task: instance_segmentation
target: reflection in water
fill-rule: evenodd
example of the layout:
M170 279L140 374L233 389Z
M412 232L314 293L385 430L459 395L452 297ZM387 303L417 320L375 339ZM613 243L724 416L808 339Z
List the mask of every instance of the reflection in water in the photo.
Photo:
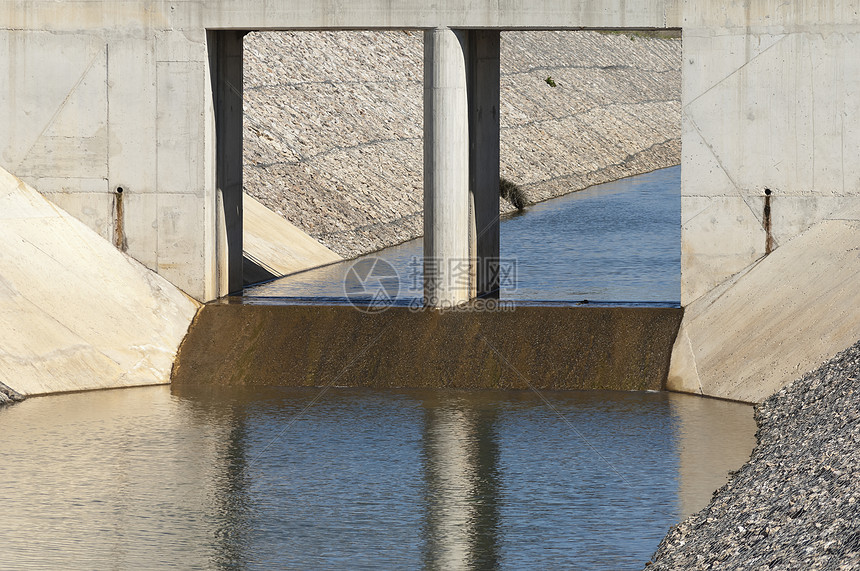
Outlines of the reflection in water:
M243 415L234 409L228 409L223 412L224 416L229 418L229 433L225 435L224 450L222 464L225 476L219 480L221 487L215 495L216 509L215 519L218 523L215 534L217 548L213 558L217 568L226 569L240 568L249 557L245 550L251 544L249 519L251 507L248 496L248 479L246 471L246 428Z
M474 410L449 405L440 407L428 407L426 416L424 469L427 482L425 537L426 541L424 548L425 569L494 569L499 567L498 539L499 523L498 447L494 439L494 411Z
M754 427L749 406L659 393L574 392L545 394L551 408L531 393L491 391L385 391L333 389L306 410L318 394L316 390L275 388L186 389L173 396L165 386L36 398L0 411L2 511L0 528L2 565L15 569L194 568L248 569L513 568L641 569L672 522L707 500L728 469L736 469L746 456Z
M220 519L218 506L225 482L223 445L230 440L230 419L220 414L201 416L190 404L174 398L163 387L33 398L7 410L0 409L0 432L3 436L0 457L0 484L3 488L0 527L2 566L9 569L120 569L167 568L172 563L181 568L206 567L218 560Z
M753 417L752 406L730 402L687 395L674 394L670 401L672 409L678 420L678 424L682 429L679 441L680 482L679 497L682 513L686 516L704 508L710 500L712 492L726 483L728 479L725 466L741 466L749 457L756 442L755 435L757 427Z

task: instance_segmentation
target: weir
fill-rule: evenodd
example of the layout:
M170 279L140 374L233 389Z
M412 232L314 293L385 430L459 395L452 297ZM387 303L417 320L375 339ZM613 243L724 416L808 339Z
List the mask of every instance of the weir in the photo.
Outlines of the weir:
M482 262L492 260L498 246L491 210L497 173L498 32L502 30L683 29L681 302L685 313L671 361L668 388L747 401L760 400L860 338L860 294L850 278L860 272L857 231L860 220L860 164L852 158L860 140L860 60L853 56L860 33L860 17L851 5L830 0L740 2L653 0L540 0L526 4L483 1L402 2L344 0L339 2L242 0L175 2L6 0L0 4L0 74L9 79L0 85L0 167L9 172L1 198L19 202L0 213L30 237L40 228L29 208L17 208L33 188L105 239L197 301L212 301L242 286L241 37L248 30L413 29L425 33L425 189L428 297L433 306L495 292L491 274L481 275ZM62 331L51 334L59 345L34 353L57 368L35 374L29 364L33 346L19 347L10 340L8 385L73 389L128 384L126 373L67 356L83 346ZM12 247L3 267L6 330L15 332L29 325L20 293L28 287L18 270L30 262ZM77 248L88 242L62 219L48 225L63 230L61 241ZM52 298L88 299L96 285L57 291ZM465 282L452 280L450 263L468 266ZM167 369L147 369L147 378L167 383ZM90 281L107 268L99 266L80 269ZM148 329L130 346L145 347L154 330ZM53 256L60 265L84 263L73 256ZM156 349L169 357L176 349L172 341ZM106 344L91 349L112 361ZM52 302L44 311L49 319L60 313ZM90 314L85 333L99 328ZM136 311L134 295L121 298ZM32 382L43 374L58 382ZM133 284L152 283L143 273Z
M671 349L683 312L676 308L617 307L521 306L512 311L500 311L412 309L394 306L376 314L362 312L351 306L260 305L224 302L203 306L180 349L172 376L174 385L252 385L446 388L544 390L583 389L662 390L667 374Z

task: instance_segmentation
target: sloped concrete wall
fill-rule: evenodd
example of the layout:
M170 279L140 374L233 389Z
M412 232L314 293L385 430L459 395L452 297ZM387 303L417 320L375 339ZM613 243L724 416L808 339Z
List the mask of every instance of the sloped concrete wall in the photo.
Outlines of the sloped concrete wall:
M243 199L243 231L244 277L246 283L254 283L282 276L342 260L340 256L323 246L311 237L283 218L270 210L251 196L245 195Z
M755 403L860 339L860 289L857 285L860 209L860 165L856 151L860 146L860 59L856 58L860 37L860 18L854 7L840 3L811 1L786 4L769 1L749 3L715 2L684 5L682 215L682 303L687 309L674 353L669 387Z
M174 286L122 252L74 217L57 207L19 179L0 169L0 383L23 395L28 395L89 389L167 383L177 349L199 305Z

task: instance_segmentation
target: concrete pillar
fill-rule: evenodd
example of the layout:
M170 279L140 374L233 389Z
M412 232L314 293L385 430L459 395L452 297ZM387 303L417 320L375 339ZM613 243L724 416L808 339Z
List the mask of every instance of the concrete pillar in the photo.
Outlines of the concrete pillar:
M477 295L491 295L498 290L498 281L489 259L498 259L499 103L499 33L439 28L425 31L424 160L424 289L427 306L438 307L464 302Z
M426 305L437 307L464 302L470 298L469 261L469 130L466 71L467 32L441 28L425 31L424 140L424 287Z
M217 277L217 297L240 291L243 286L242 202L243 168L242 152L243 146L243 31L218 31L208 33L210 60L210 74L215 115L215 161L216 165L215 196L216 225L215 232L215 262Z
M471 210L470 245L473 276L471 295L475 297L499 297L499 208L500 120L499 115L500 93L500 31L469 31L468 90L470 141L470 180Z

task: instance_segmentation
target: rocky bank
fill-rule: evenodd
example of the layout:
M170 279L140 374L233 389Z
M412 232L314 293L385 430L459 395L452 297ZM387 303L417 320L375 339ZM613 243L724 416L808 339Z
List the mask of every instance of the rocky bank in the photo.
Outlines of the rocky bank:
M4 384L0 382L0 406L6 405L23 400L23 396L11 389Z
M342 256L352 257L411 239L423 234L423 33L415 31L368 31L360 32L254 32L245 37L245 191ZM502 33L501 64L501 175L521 186L532 203L593 185L680 163L681 40L619 34L533 31ZM502 211L514 208L505 202Z
M657 550L650 569L860 569L860 379L860 346L859 342L817 369L791 384L756 407L758 443L749 460L715 496L709 506L672 528Z

